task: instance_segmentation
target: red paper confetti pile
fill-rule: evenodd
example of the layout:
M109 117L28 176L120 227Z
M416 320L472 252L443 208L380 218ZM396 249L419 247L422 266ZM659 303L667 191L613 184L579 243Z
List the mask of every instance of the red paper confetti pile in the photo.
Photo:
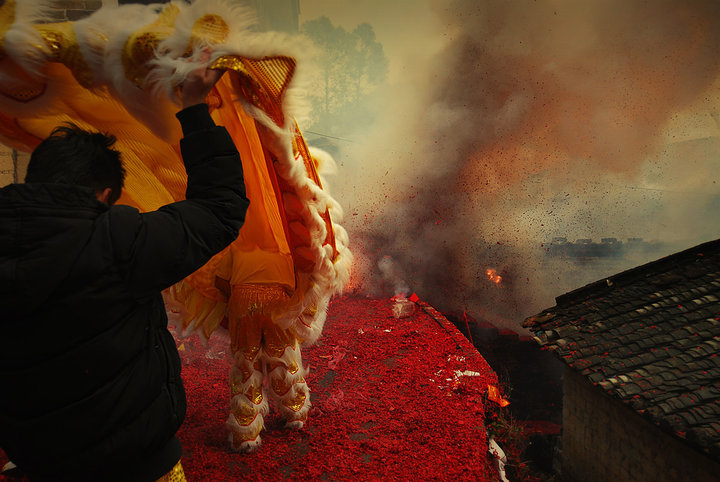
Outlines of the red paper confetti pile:
M230 365L226 341L222 336L213 337L208 347L202 347L196 339L183 340L184 376L188 398L188 414L179 434L184 448L183 465L189 481L269 480L414 480L495 480L497 475L488 456L484 420L489 386L497 386L497 377L481 356L447 321L437 320L436 312L423 304L411 317L397 319L392 316L392 301L357 298L338 298L331 305L323 336L318 344L303 351L304 361L311 369L307 379L310 386L313 406L306 428L298 431L284 429L274 411L267 417L262 446L257 452L243 455L229 452L224 422L228 414L229 391L227 377ZM0 451L0 464L5 461Z

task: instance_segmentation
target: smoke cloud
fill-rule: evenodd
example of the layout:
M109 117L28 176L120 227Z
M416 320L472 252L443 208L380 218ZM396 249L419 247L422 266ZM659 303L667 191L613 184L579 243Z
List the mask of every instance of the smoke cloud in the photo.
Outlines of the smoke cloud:
M569 238L634 237L664 241L666 249L682 249L718 236L720 144L718 137L720 46L720 3L713 1L548 0L532 2L441 0L429 2L432 22L410 25L422 40L400 69L391 56L392 82L377 98L382 115L371 132L344 151L334 194L342 201L358 260L358 281L370 295L386 294L378 261L389 255L402 269L410 289L439 308L449 310L469 309L474 316L517 327L523 318L553 304L553 296L669 252L652 253L625 260L626 266L614 265L590 269L548 260L542 246L555 235ZM490 267L503 277L499 285L486 277ZM378 29L378 40L392 44Z

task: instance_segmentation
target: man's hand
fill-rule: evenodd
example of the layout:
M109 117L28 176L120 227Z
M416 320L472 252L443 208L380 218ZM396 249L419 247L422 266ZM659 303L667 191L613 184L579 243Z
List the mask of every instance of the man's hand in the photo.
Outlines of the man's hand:
M201 67L190 72L185 80L180 86L181 94L181 100L183 109L197 104L204 103L207 96L213 87L223 74L223 70L212 69Z

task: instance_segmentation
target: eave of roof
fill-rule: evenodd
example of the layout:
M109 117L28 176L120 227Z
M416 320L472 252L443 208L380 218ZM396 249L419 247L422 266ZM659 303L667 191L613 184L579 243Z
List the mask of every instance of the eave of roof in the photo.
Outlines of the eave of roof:
M627 404L651 421L720 461L720 290L720 240L715 240L595 282L556 298L557 305L525 320L523 324L535 334L535 341L553 351L563 361L613 397Z

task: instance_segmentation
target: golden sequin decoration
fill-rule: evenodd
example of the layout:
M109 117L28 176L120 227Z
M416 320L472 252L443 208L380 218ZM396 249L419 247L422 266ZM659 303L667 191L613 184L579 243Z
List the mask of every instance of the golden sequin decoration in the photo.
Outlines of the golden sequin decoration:
M180 10L175 4L168 4L162 11L154 22L136 31L130 35L125 44L122 53L122 62L126 78L139 87L142 86L149 71L148 62L155 57L155 50L160 42L173 33L175 20Z
M244 356L247 360L252 362L252 361L256 359L260 350L260 346L252 346L247 348L244 352Z
M269 362L267 366L267 372L270 373L279 367L283 368L283 369L292 374L297 373L299 369L298 365L294 361L287 365L283 362Z
M299 412L305 404L306 396L307 396L304 391L300 391L295 397L287 400L283 400L283 405L295 412Z
M231 381L230 383L231 395L233 397L238 394L241 393L242 389L240 387L242 386L239 384L237 384Z
M54 23L34 25L35 30L40 34L49 50L50 56L49 60L60 63L69 68L78 83L84 87L88 88L92 86L93 76L90 68L83 56L78 42L76 36L72 22L63 22L59 23Z
M233 416L240 426L248 426L254 421L258 414L258 411L252 407L247 405L242 405L237 408L233 408Z
M318 310L317 305L314 304L309 306L303 311L303 315L307 316L312 317L314 318L317 313Z
M284 354L287 348L294 349L297 343L296 337L288 330L284 330L274 327L265 332L265 337L264 350L267 355L272 358L281 358Z
M230 30L228 25L219 15L209 14L200 18L195 22L191 31L191 45L190 49L194 48L199 43L203 43L212 45L224 42L229 34Z
M169 3L154 22L134 32L128 39L125 44L122 55L122 62L126 77L138 87L142 87L150 69L149 63L155 56L155 52L160 42L172 35L174 31L174 23L181 10L175 5ZM227 24L220 16L208 14L197 20L193 26L189 43L183 55L187 57L191 55L195 47L199 44L215 44L220 43L226 39L229 33L229 28Z
M244 394L253 404L258 405L263 402L262 388L251 385Z
M242 388L244 384L242 383L237 383L233 380L231 378L230 383L231 396L235 397L234 396L239 394L242 393Z
M230 55L220 57L211 64L211 68L222 70L233 70L238 73L245 76L250 76L250 73L244 66L242 58L235 56L228 56Z
M244 384L250 377L252 373L249 367L245 365L243 365L239 367L238 368L241 374L241 383Z
M245 324L263 322L262 318L266 318L270 316L273 310L283 307L290 301L290 297L284 287L278 284L240 284L232 286L232 297L235 310L240 313L247 313L247 315L242 317L238 322ZM241 346L245 343L241 343L235 346Z
M157 482L187 482L180 460L169 472L160 478L155 481Z
M289 391L293 384L286 383L284 377L276 377L271 379L271 388L277 395L281 396L285 395Z
M243 363L244 364L238 365L236 363L235 367L240 371L240 376L241 380L238 382L237 372L232 372L230 379L230 387L232 396L242 393L244 387L247 382L250 378L252 374L250 367ZM255 371L259 372L260 370L259 366L255 366Z
M265 57L261 59L252 59L236 56L224 56L217 59L211 66L213 68L235 70L239 75L234 77L234 87L241 92L247 101L264 112L279 126L285 126L285 117L282 110L283 98L296 69L296 63L293 58L284 56Z
M260 346L256 345L252 346L250 346L246 348L243 352L243 356L244 356L246 360L250 362L257 358L258 354L259 352L260 354Z

